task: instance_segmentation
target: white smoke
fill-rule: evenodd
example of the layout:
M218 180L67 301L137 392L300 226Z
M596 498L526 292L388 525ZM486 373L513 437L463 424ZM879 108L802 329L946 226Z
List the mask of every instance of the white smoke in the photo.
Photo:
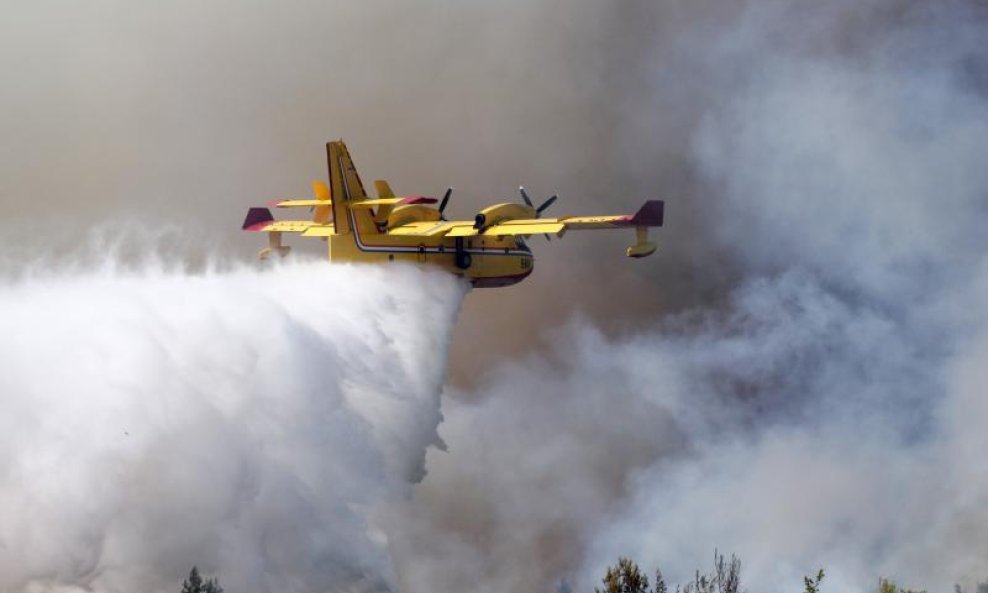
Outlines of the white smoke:
M331 266L318 262L283 266L260 272L249 269L195 274L148 270L137 272L102 270L55 274L38 273L0 285L0 409L0 591L173 591L194 563L231 591L359 591L393 589L394 575L384 547L386 537L373 524L374 509L383 502L407 495L411 483L421 477L426 447L438 442L439 394L445 375L447 341L464 289L448 274L413 269Z
M310 274L298 274L287 296L281 270L248 281L243 273L34 276L4 286L3 424L1 589L171 590L193 561L235 590L373 588L398 583L403 591L547 591L567 576L584 592L621 553L680 582L719 549L740 554L751 590L783 590L823 565L827 590L867 590L880 574L937 590L987 577L983 461L985 327L988 56L983 2L895 0L804 2L798 0L592 3L539 2L397 5L216 5L205 15L197 4L161 11L62 8L58 22L46 27L47 7L14 13L5 32L22 50L5 53L14 77L4 197L19 233L36 236L28 215L62 211L73 227L129 200L139 210L198 215L213 230L245 196L286 191L288 180L323 166L316 147L330 134L370 148L360 170L388 175L407 188L463 186L478 194L501 192L506 179L565 184L574 212L621 211L647 187L669 201L660 254L617 271L573 256L574 236L542 261L530 284L485 295L476 313L493 321L460 344L477 392L450 389L443 433L451 452L430 451L427 476L407 502L396 498L421 471L422 446L435 439L436 404L421 386L439 385L444 327L446 294L416 297L404 279L395 286L367 271L382 290L337 304L335 284L316 291ZM475 376L499 352L518 347L559 310L582 310L594 316L552 336L555 349ZM108 407L56 395L88 392L139 396ZM710 308L657 321L653 312L694 299ZM642 319L622 336L600 332L609 321ZM345 349L310 327L321 319L347 340ZM14 381L60 391L15 398ZM203 331L174 331L190 310ZM287 298L321 310L302 318ZM93 338L110 327L131 339ZM106 327L95 325L91 301L99 303ZM46 222L43 242L63 234ZM105 429L117 416L138 420ZM625 240L597 235L584 244Z
M864 14L851 4L800 8L790 1L754 7L730 30L686 43L723 72L722 101L708 112L691 148L715 234L706 238L738 261L738 281L719 309L702 309L647 324L616 338L579 321L555 337L555 352L519 361L489 374L469 397L455 397L441 431L451 450L429 456L430 473L404 516L407 540L391 539L407 591L549 591L565 576L588 591L619 556L631 556L649 570L659 566L671 582L683 582L708 565L715 548L741 556L744 582L753 592L799 588L801 577L826 568L825 591L869 590L882 575L909 587L942 591L988 578L986 519L984 364L988 339L988 241L983 229L988 221L988 105L982 77L988 63L982 15L951 2L938 11L916 8ZM882 35L841 51L819 52L855 26L872 27ZM670 199L668 225L676 224L676 200Z

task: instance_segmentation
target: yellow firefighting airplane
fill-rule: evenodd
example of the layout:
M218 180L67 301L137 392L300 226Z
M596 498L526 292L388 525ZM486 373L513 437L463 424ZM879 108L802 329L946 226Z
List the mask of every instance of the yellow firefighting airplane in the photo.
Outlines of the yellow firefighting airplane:
M438 208L427 206L438 201L428 197L396 197L385 180L374 181L378 198L368 198L344 142L340 140L327 143L330 186L320 181L313 182L314 199L284 200L268 204L280 208L312 208L312 220L274 220L269 208L250 208L242 226L243 230L268 232L269 246L258 253L263 260L273 254L286 256L290 248L282 244L282 233L299 233L304 237L318 237L327 242L329 259L333 261L368 262L406 261L436 264L470 280L475 287L500 287L518 283L532 272L534 257L523 239L536 234L562 236L567 230L621 228L634 229L637 241L625 251L629 257L646 257L656 251L656 245L648 241L647 228L663 225L664 203L658 200L646 201L635 215L620 215L544 218L540 216L557 198L553 196L536 208L523 188L519 190L524 203L502 203L483 208L472 221L447 221L443 215L452 190L447 191Z

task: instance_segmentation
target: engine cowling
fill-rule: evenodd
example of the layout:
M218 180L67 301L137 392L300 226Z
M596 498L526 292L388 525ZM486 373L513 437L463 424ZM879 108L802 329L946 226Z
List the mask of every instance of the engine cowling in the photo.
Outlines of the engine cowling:
M483 209L475 217L474 229L483 230L506 220L536 218L536 212L534 208L523 204L513 203L503 203L493 205Z
M440 213L435 209L424 205L410 204L395 207L388 216L387 221L388 228L392 228L412 222L427 221L436 221L440 220Z

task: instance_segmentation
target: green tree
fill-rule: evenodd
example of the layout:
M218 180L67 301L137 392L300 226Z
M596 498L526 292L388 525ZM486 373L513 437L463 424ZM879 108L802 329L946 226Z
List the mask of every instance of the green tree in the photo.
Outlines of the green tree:
M804 593L820 593L820 584L824 577L824 572L821 567L814 579L808 576L804 577Z
M203 593L223 593L223 588L218 584L218 579L212 578L206 581L203 589Z
M988 593L988 581L977 583L976 588L976 593ZM954 589L955 593L965 593L959 584L955 584Z
M908 589L900 587L893 581L889 579L880 578L877 593L927 593L924 591L920 591Z
M654 588L655 593L668 593L668 589L662 574L660 570L656 569L655 585Z
M197 566L193 566L187 579L183 581L181 593L223 593L223 589L219 584L218 579L211 578L204 580L198 570Z
M696 571L694 580L682 586L682 593L741 593L740 576L740 561L736 556L732 555L730 562L726 562L724 556L715 551L714 558L714 571L708 575Z
M668 588L661 571L656 570L654 590L650 592L648 578L631 559L620 557L616 566L608 567L602 581L603 589L595 588L595 593L654 593L668 593ZM697 572L694 580L680 587L676 586L676 593L743 593L740 583L740 560L733 554L729 562L715 550L714 559L714 571L708 575Z
M603 589L595 588L595 593L649 593L648 577L640 570L637 564L630 559L621 557L616 566L607 568L604 578L602 579Z
M193 566L187 579L183 583L181 593L203 593L203 581L199 572L197 566Z

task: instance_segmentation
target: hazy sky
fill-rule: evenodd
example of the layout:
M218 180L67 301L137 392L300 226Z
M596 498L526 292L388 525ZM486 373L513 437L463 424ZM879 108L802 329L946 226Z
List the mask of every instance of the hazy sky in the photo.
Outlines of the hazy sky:
M449 3L434 2L290 3L220 1L212 3L63 2L9 7L0 29L5 83L0 91L0 198L5 232L16 238L15 252L69 249L99 221L141 220L147 233L180 226L189 242L231 257L252 258L259 238L238 232L244 208L278 197L307 194L310 180L325 176L324 141L344 137L366 181L386 177L399 192L440 195L448 185L456 188L450 213L466 218L493 201L517 199L516 188L523 183L538 197L560 193L554 214L631 212L646 198L667 199L670 225L659 234L660 256L637 262L622 257L628 234L588 233L549 246L535 241L539 264L526 289L474 295L467 307L454 356L455 378L464 379L521 342L536 340L539 332L580 310L614 329L711 295L727 272L696 229L703 227L686 148L703 106L717 98L702 89L711 65L683 53L682 42L740 11L735 5L565 2ZM609 269L606 287L594 281L604 264ZM492 335L508 318L512 336ZM477 348L473 336L484 335L484 347Z

